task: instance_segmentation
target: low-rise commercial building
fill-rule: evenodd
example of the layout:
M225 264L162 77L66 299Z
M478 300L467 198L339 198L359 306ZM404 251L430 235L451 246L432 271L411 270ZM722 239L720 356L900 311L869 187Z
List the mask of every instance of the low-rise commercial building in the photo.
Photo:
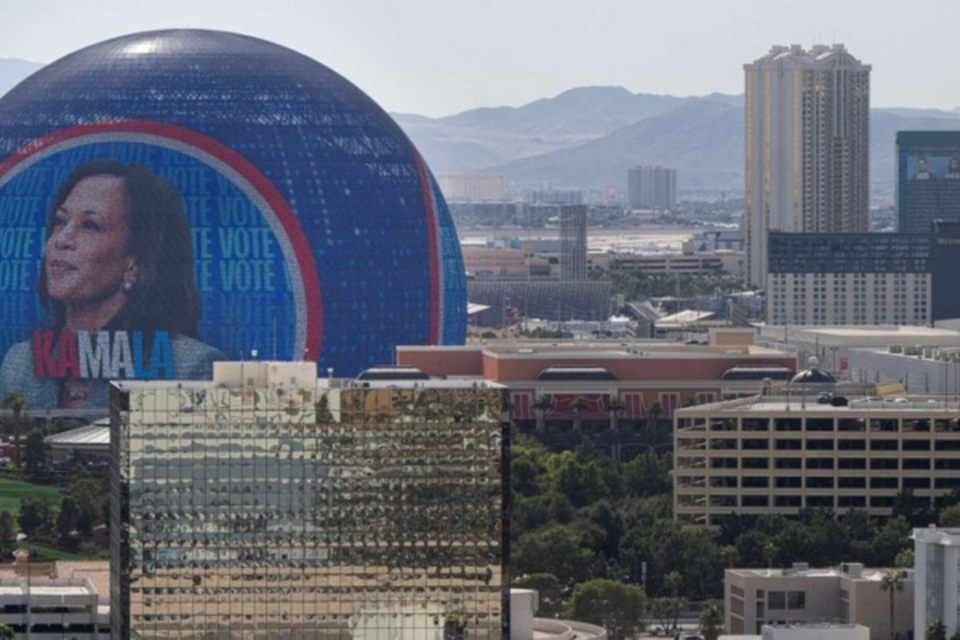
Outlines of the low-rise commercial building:
M861 398L843 397L843 406L817 403L817 391L801 393L803 384L789 395L746 398L679 409L675 415L674 515L685 524L718 525L726 515L778 513L795 516L803 508L822 508L843 511L856 507L877 516L890 516L896 495L905 489L934 506L936 499L960 488L960 404L954 399L922 397Z
M753 395L759 392L765 378L786 379L795 372L796 362L794 355L753 345L753 331L748 329L716 329L707 345L661 340L628 341L604 340L576 342L517 341L453 347L439 346L402 346L397 348L397 364L416 367L434 378L460 378L491 381L507 386L511 394L511 419L522 426L570 426L574 420L604 424L614 421L624 425L644 420L655 407L660 418L671 418L676 409L689 403L709 403L728 396ZM579 396L585 403L575 412L572 402Z
M767 629L771 627L775 638L822 637L782 633L791 627L796 629L819 623L831 623L845 625L862 625L869 628L869 640L887 640L892 637L890 625L890 593L882 590L882 580L888 572L898 572L904 590L894 592L894 632L905 637L913 628L913 613L914 583L912 571L899 569L865 569L861 564L847 563L838 568L811 568L804 562L787 569L728 569L725 573L725 631L734 634L762 633L768 639ZM853 639L856 635L840 634L838 640Z

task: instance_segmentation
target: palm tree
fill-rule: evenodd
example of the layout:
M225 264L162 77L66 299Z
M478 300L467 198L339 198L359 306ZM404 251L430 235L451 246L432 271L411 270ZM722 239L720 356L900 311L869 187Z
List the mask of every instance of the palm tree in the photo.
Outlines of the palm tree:
M699 620L699 627L701 632L706 640L717 640L720 634L724 620L722 611L716 603L709 603L701 612Z
M942 620L939 620L929 623L924 632L924 640L946 640L946 628Z
M586 399L582 396L579 395L574 397L570 404L571 409L574 411L575 415L573 427L575 433L581 433L581 413L586 410L588 406Z
M609 413L610 419L610 431L618 431L618 414L626 408L626 405L620 401L618 397L614 395L605 395L603 401L605 410Z
M895 622L895 607L896 603L895 599L896 593L904 591L904 581L903 572L896 570L887 570L882 577L880 585L881 590L889 594L890 633L892 638L896 639Z
M660 419L663 415L664 411L660 401L656 401L647 409L648 419L648 427L651 420L654 428L658 427Z
M538 432L543 431L545 422L545 413L554 407L554 400L552 396L548 394L544 394L537 398L533 405L536 416L536 429Z
M20 425L22 414L27 410L27 404L23 394L16 392L12 392L5 396L2 403L2 408L11 411L13 415L14 455L14 462L18 470L19 468L21 455L20 434Z
M775 560L778 553L778 548L771 542L767 542L763 547L762 552L767 564L768 570L772 569Z

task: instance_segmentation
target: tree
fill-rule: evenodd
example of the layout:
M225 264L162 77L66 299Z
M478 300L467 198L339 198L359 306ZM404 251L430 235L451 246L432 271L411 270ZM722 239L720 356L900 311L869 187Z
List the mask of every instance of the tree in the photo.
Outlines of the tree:
M574 589L570 603L570 615L573 619L586 621L602 626L608 630L612 639L617 640L633 636L644 628L643 620L646 612L646 596L641 588L613 580L597 579L582 583Z
M76 527L82 535L91 535L93 530L98 523L103 512L102 503L104 491L85 471L81 471L71 476L64 494L72 499L77 509L77 516Z
M953 505L942 510L939 515L939 526L945 528L953 528L960 527L960 504L956 505Z
M518 575L542 573L554 573L565 587L569 587L587 577L592 558L590 551L582 547L578 536L562 525L555 524L546 528L524 534L517 542L514 562Z
M618 431L618 414L626 409L626 405L620 401L618 397L614 395L605 395L603 401L605 410L609 413L610 421L610 431Z
M21 501L20 510L18 520L21 531L28 536L33 536L45 530L49 530L52 525L53 519L51 506L45 500L31 496L26 496Z
M655 428L659 426L659 422L664 413L664 409L659 401L655 401L647 410L648 426L652 426L649 423L652 419L652 425Z
M5 624L0 626L0 639L5 640L13 640L16 634L13 628Z
M779 550L775 544L771 542L767 542L763 547L762 552L768 569L772 568Z
M896 594L904 590L904 578L901 571L893 570L886 571L881 579L880 586L881 590L889 594L890 633L892 638L896 639L895 615L896 611Z
M46 446L44 441L44 437L41 431L34 429L28 435L26 441L26 445L23 452L23 459L26 474L30 477L35 477L44 469L46 462Z
M581 418L582 414L588 407L587 401L583 396L577 395L572 400L570 404L571 409L574 411L574 420L573 429L575 433L581 433Z
M3 409L11 411L13 415L14 456L14 462L18 470L19 468L21 456L20 455L20 437L21 419L22 415L27 409L27 403L22 393L14 392L6 395L3 400L2 405Z
M914 550L910 548L905 548L898 553L894 564L898 568L903 568L910 569L914 567L915 561L915 557Z
M677 631L679 617L689 604L687 599L678 597L659 597L653 598L650 602L650 614L658 623L664 632L669 633Z
M536 590L539 594L539 607L538 612L539 617L555 617L562 613L563 609L562 592L562 585L555 575L547 573L539 573L522 577L512 582L511 587L515 588Z
M699 627L701 632L704 636L705 640L717 640L722 630L724 621L722 609L715 603L709 603L701 612L699 620Z
M661 626L666 632L674 632L678 630L679 618L687 607L688 601L679 595L683 582L683 576L677 571L671 571L664 578L664 586L670 595L666 597L655 598L651 603L651 610L654 616L658 619Z
M62 500L60 510L57 517L56 523L56 527L58 538L63 542L68 541L77 527L80 515L79 509L75 501L70 496L64 496Z
M536 416L536 429L538 432L543 431L545 424L545 416L546 412L551 410L554 406L554 400L552 395L546 394L537 398L533 404Z
M0 512L0 549L4 553L10 552L16 540L15 537L14 520L12 514L8 511Z
M924 632L924 640L946 640L946 628L942 620L939 620L929 623Z

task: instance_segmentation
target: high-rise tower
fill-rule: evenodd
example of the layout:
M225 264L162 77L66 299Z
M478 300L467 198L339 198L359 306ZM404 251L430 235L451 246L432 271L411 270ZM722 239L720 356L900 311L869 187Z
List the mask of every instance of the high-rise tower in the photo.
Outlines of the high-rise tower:
M799 45L773 47L768 54L744 66L746 79L746 200L745 223L748 275L751 285L766 286L767 238L770 231L797 232L866 232L868 228L869 162L869 74L871 68L853 57L841 43L831 46L817 45L806 51Z

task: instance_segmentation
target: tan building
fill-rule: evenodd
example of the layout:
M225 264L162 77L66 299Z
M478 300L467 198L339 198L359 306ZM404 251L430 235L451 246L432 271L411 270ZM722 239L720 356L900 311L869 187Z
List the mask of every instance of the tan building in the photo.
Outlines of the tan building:
M848 407L817 403L816 390L801 396L794 387L790 396L761 396L679 409L675 414L674 515L681 523L717 526L726 515L778 513L795 516L802 508L822 508L840 511L857 508L878 516L890 516L897 493L909 489L919 498L932 501L960 487L960 406L957 401L925 397L847 398Z
M868 231L869 183L869 68L851 55L842 44L814 46L807 50L798 45L773 47L767 54L744 66L746 118L745 173L745 229L749 283L766 287L767 239L770 231L797 232L864 232Z
M753 330L716 329L711 335L709 345L693 345L669 340L525 341L459 346L402 346L397 348L397 364L419 368L431 377L476 379L499 383L509 388L511 419L523 426L546 420L548 426L569 427L575 418L602 425L616 419L623 425L644 420L651 408L658 405L662 418L671 418L675 409L692 402L708 403L729 395L752 395L758 392L765 377L792 374L796 368L796 357L782 351L763 348L753 344ZM577 395L587 400L588 408L577 414L570 405ZM541 411L537 408L544 399L551 400L550 407ZM622 407L611 417L610 406Z
M859 563L847 563L838 568L810 569L806 563L798 563L788 569L728 569L725 573L724 607L726 632L732 634L761 633L763 626L787 623L831 623L859 624L870 628L870 640L887 640L891 637L890 620L890 593L881 590L881 581L887 571L901 571L904 589L894 595L894 625L896 633L904 635L913 630L913 601L914 583L912 570L866 569Z

